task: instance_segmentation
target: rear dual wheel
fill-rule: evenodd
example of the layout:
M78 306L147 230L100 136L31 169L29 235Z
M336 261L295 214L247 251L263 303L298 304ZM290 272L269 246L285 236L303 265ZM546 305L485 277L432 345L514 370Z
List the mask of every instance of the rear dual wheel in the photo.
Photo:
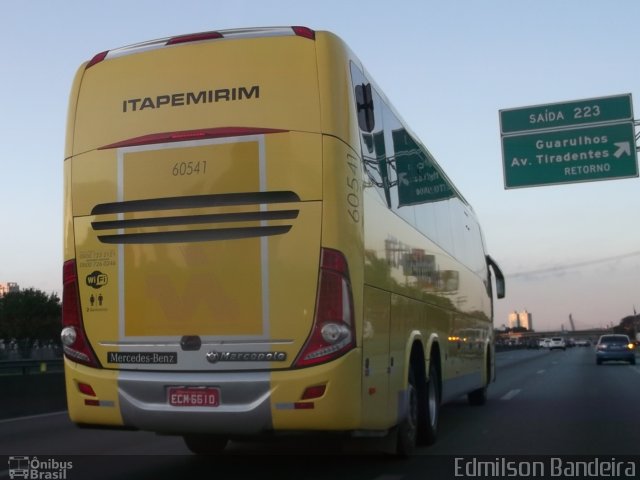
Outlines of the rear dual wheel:
M430 445L436 442L441 396L439 371L435 362L431 359L429 371L429 379L425 384L423 417L419 423L418 440L420 444Z
M467 394L469 404L475 406L480 406L485 404L487 399L487 386L482 387Z
M419 417L418 392L416 386L416 380L412 368L409 374L409 381L407 389L407 412L405 418L398 427L396 451L399 456L405 457L411 455L415 449L417 441L417 437Z
M487 400L487 394L488 386L490 382L492 377L491 372L491 362L488 357L486 367L486 382L487 382L484 386L469 393L467 396L469 404L475 406L480 406L485 404Z
M431 445L436 441L440 402L440 394L439 373L434 361L430 361L429 381L425 377L420 378L416 368L412 365L409 372L409 379L407 391L407 413L405 418L398 427L396 446L396 452L399 456L406 457L413 453L417 444Z

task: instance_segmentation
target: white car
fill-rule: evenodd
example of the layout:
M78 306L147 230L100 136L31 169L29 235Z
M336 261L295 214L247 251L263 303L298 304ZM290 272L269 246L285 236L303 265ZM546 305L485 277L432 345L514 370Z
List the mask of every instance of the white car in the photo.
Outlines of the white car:
M552 337L550 341L549 349L551 350L558 349L566 350L566 343L564 339L560 337Z
M551 339L547 338L541 338L539 342L540 347L544 348L548 348L550 347Z

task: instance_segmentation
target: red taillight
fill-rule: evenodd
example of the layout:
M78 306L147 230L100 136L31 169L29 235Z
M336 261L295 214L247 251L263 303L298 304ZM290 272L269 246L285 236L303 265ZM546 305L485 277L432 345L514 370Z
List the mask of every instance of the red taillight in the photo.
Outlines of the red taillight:
M166 45L172 45L193 42L201 41L206 40L223 38L223 35L219 32L213 31L211 32L204 32L193 34L183 35L174 37L170 39L166 42Z
M216 128L170 132L166 132L141 136L104 146L99 148L100 150L105 149L120 148L154 144L207 139L240 136L255 135L286 132L285 130L265 128L239 127L222 127Z
M321 397L325 394L326 389L326 385L317 385L315 386L307 387L303 393L301 400L308 400L315 399Z
M80 393L84 394L89 396L96 397L96 396L95 392L91 386L91 385L80 382L78 382L77 386Z
M306 343L294 365L299 368L326 362L342 356L356 345L352 294L347 262L343 254L339 251L322 248L321 253L321 260L318 291L314 321L311 333Z
M98 63L102 62L106 57L108 53L108 51L104 51L95 55L87 64L85 68L85 70L93 66Z
M79 298L79 288L75 260L67 260L63 266L62 327L61 338L65 355L71 360L85 365L97 368L101 367L87 339L83 324Z
M315 40L315 31L307 27L301 26L293 26L292 29L297 36L299 36L313 40Z

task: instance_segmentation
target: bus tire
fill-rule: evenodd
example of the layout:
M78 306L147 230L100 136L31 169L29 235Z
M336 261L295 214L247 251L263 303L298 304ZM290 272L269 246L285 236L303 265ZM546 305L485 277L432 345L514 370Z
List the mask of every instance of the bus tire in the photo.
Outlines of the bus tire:
M194 434L190 435L184 435L183 439L188 449L193 453L199 455L217 455L223 452L227 445L228 438L214 435Z
M469 404L475 406L481 406L485 404L487 399L487 387L486 385L482 387L467 394Z
M491 377L490 366L490 360L491 359L487 358L486 373L487 383L482 387L468 393L467 396L469 404L473 406L481 406L485 404L487 400L487 395L488 385Z
M419 435L419 443L425 445L431 445L435 443L437 439L437 431L439 418L441 394L440 389L440 376L438 366L433 358L430 360L429 374L429 378L425 381L423 394L420 403L423 413L420 417L419 427L418 431Z
M409 372L409 380L407 388L407 412L405 417L397 427L396 450L396 454L401 457L407 457L414 453L417 440L417 436L419 413L419 404L418 391L416 387L416 380L413 366L411 366Z

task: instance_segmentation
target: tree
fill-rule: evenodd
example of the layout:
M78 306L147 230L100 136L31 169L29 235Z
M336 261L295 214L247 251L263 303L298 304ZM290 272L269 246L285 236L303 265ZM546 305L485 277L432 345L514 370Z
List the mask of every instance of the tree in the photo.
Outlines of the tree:
M23 340L29 339L44 342L57 339L59 335L61 322L61 305L60 300L56 294L48 295L42 291L31 288L15 292L11 292L0 298L0 338Z
M631 340L635 340L638 325L640 325L640 315L634 315L632 316L627 316L621 320L618 326L613 326L614 333L625 334L629 336Z

